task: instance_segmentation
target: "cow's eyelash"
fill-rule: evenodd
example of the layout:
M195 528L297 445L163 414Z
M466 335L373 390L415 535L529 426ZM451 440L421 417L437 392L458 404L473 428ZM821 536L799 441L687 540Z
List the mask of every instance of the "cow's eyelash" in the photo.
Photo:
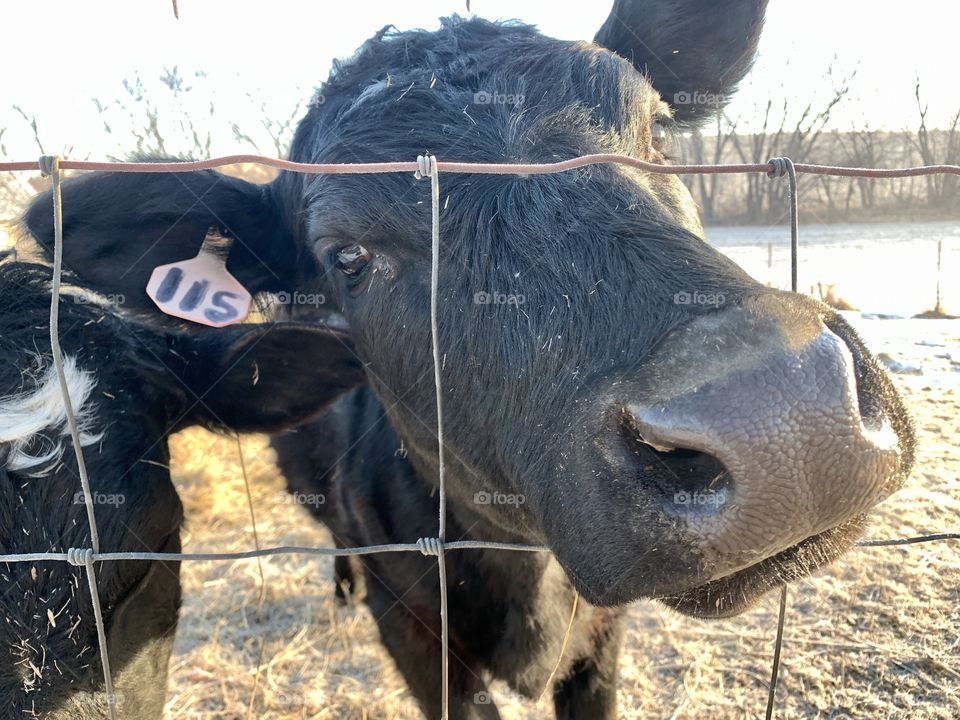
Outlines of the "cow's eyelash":
M317 237L311 241L311 246L314 256L319 259L324 263L333 256L340 247L349 244L343 237L326 233Z

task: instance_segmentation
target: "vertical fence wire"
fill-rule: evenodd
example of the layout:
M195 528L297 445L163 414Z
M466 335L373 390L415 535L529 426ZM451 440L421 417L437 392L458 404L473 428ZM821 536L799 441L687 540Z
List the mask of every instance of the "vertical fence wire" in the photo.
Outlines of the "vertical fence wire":
M800 251L800 203L797 188L797 171L791 159L787 157L779 157L769 159L770 170L766 175L771 178L787 177L787 194L790 205L790 290L797 293L797 267ZM777 684L780 674L780 654L783 647L783 629L787 611L787 585L780 585L780 607L777 619L777 635L773 645L773 663L770 669L770 686L767 696L767 705L766 720L772 720L777 694Z
M83 453L79 429L67 383L59 332L59 318L62 272L63 238L63 221L60 160L59 156L42 156L39 162L41 172L51 177L54 221L54 254L52 274L49 328L52 361L55 368L62 395L64 410L76 459L89 527L91 542L91 548L81 553L68 554L68 560L75 566L82 564L85 569L93 608L103 672L107 706L110 720L116 720L116 698L113 688L105 629L97 586L94 558L100 550L99 536L95 514L94 501Z
M767 720L772 720L773 716L780 664L781 653L787 601L787 584L782 584L779 601L779 605L777 629L774 647L774 655L771 670L771 674L765 718Z
M440 603L442 656L441 661L441 704L442 720L447 720L449 716L449 633L448 600L444 544L446 537L446 485L443 419L442 368L444 357L440 347L438 314L439 302L440 208L439 177L437 159L432 155L417 157L417 179L429 176L431 184L431 266L430 299L431 341L433 358L436 402L438 457L438 487L439 503L438 536L435 546L438 565Z
M791 242L791 292L798 292L798 249L799 243L798 184L795 166L792 160L786 157L779 157L768 160L771 169L768 173L769 178L787 177L788 184ZM772 720L774 712L776 693L778 683L787 600L787 584L782 584L780 593L778 619L765 719Z
M770 168L767 174L769 178L788 177L788 188L791 230L791 291L798 292L798 229L799 225L798 212L798 187L796 167L792 160L786 157L776 157L767 161Z

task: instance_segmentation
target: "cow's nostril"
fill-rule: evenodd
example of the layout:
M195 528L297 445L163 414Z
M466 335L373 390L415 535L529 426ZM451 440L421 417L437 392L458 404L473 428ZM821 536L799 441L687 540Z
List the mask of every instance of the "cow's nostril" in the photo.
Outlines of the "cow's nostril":
M823 321L829 330L840 338L850 353L853 361L853 373L859 412L864 426L870 430L877 430L883 426L888 417L885 407L885 399L889 393L882 385L882 379L873 363L865 357L861 342L852 328L841 322L836 318L824 317Z
M621 433L628 448L634 456L641 481L656 489L666 508L684 514L694 511L703 512L715 511L723 506L732 490L733 479L725 465L713 455L696 449L681 447L668 447L645 439L637 426L633 415L625 408L621 413L620 424Z

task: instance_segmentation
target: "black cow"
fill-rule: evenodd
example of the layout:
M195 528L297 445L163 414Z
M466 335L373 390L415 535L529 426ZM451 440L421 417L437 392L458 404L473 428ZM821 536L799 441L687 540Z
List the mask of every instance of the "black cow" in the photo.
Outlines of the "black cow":
M911 423L887 377L844 321L821 303L763 287L704 242L693 202L678 177L601 165L553 176L442 174L439 322L447 449L450 537L547 544L551 557L479 551L449 555L452 713L457 717L496 717L495 706L483 703L487 675L503 678L527 694L540 692L555 661L576 590L583 598L553 693L560 717L601 718L613 715L619 606L640 598L656 598L679 611L707 618L738 613L769 589L813 571L851 547L872 507L900 486L913 461ZM329 521L343 543L409 541L436 534L437 443L429 313L430 188L408 175L304 175L286 172L263 188L209 173L188 175L102 175L82 178L65 186L66 263L94 286L150 308L143 289L153 266L193 256L210 226L221 226L236 239L228 265L252 292L296 289L323 293L346 325L363 372L291 343L289 354L331 368L339 389L364 385L340 399L318 426L279 445L294 487L330 488ZM334 69L297 131L289 157L302 162L408 161L427 150L448 161L548 162L594 152L615 152L666 164L671 130L695 123L722 104L751 65L766 0L619 0L593 43L553 41L525 24L449 19L436 32L380 32ZM367 561L368 601L380 618L383 637L429 717L438 715L440 662L436 583L430 559L391 556ZM32 232L49 248L50 222L45 211L27 216ZM310 379L291 375L290 382L306 392Z
M217 429L274 430L306 417L304 408L321 404L329 386L322 380L294 393L284 380L288 374L315 375L315 365L305 359L311 352L355 362L333 332L317 327L246 325L223 331L188 334L156 329L132 321L102 299L71 286L60 302L60 322L66 381L79 423L102 551L179 552L182 507L169 475L168 433L197 423ZM86 510L48 341L49 267L8 261L0 263L0 554L56 552L91 546ZM0 718L105 718L107 700L85 570L60 561L0 564ZM114 561L95 564L119 716L126 719L160 718L164 706L167 668L180 602L179 563L174 561ZM291 343L306 352L299 359L285 351Z

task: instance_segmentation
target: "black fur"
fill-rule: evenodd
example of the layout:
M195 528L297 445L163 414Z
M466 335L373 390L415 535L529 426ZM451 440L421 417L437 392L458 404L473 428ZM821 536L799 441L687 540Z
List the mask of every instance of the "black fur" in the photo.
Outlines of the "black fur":
M64 354L77 359L79 367L97 372L99 382L91 398L98 432L105 432L103 443L84 449L95 498L118 498L95 506L103 550L179 551L182 507L169 477L165 436L173 407L185 403L184 394L159 384L168 347L148 334L137 332L97 304L76 303L76 296L65 296L60 305ZM87 717L104 717L105 702L96 633L84 570L60 561L1 565L3 623L0 627L0 693L3 718L54 717L75 697L90 710ZM158 717L165 698L166 659L172 645L180 599L179 562L117 562L97 564L98 588L110 639L109 647L119 698L126 696L143 710L133 717ZM74 454L67 440L62 462L38 478L0 468L0 553L59 552L91 544ZM48 336L49 270L31 265L4 262L0 268L0 395L5 397L31 392L50 365ZM157 682L132 686L120 680L140 650L157 656ZM38 452L59 438L48 436L33 443Z
M664 99L674 105L674 118L688 124L701 123L726 105L737 85L747 73L753 63L768 0L702 0L694 3L684 0L660 0L641 2L634 0L615 0L612 12L593 40L626 58L649 77ZM640 36L635 29L643 26L656 29Z
M449 552L446 556L450 634L451 718L496 718L496 702L487 685L491 678L502 679L528 697L553 696L559 718L611 718L616 706L616 658L622 633L620 608L594 608L581 599L566 651L557 669L557 681L548 688L549 676L561 657L560 649L574 600L574 591L555 561L546 554L481 550ZM412 469L379 401L367 387L346 395L322 420L272 439L291 492L325 499L308 507L329 528L338 548L402 542L437 536L438 529L436 487ZM439 718L440 636L439 585L435 559L414 554L388 554L338 560L337 569L338 589L366 602L377 621L382 638L428 718ZM503 534L459 503L451 508L447 531L450 539L521 539Z
M238 326L223 332L178 333L135 323L114 308L72 287L60 302L61 342L64 354L95 375L97 384L86 408L94 418L90 432L105 433L101 441L84 449L95 505L102 551L179 552L182 507L169 476L168 433L198 423L219 429L276 430L313 415L324 404L324 395L350 388L362 379L362 371L342 338L332 330L286 324ZM0 565L0 717L103 718L106 709L97 638L84 569L55 561ZM109 653L122 718L159 718L165 701L165 676L180 601L179 562L98 562L98 589L108 631ZM64 551L91 543L74 455L68 440L61 461L40 473L9 470L12 446L0 442L0 554ZM43 266L2 261L0 273L0 399L32 393L51 363L48 330L50 269ZM289 387L286 374L313 375L312 391ZM30 454L41 454L59 439L48 432L35 438ZM334 359L335 373L306 359L319 353ZM291 356L285 349L298 344L305 354ZM237 399L254 398L255 412Z

